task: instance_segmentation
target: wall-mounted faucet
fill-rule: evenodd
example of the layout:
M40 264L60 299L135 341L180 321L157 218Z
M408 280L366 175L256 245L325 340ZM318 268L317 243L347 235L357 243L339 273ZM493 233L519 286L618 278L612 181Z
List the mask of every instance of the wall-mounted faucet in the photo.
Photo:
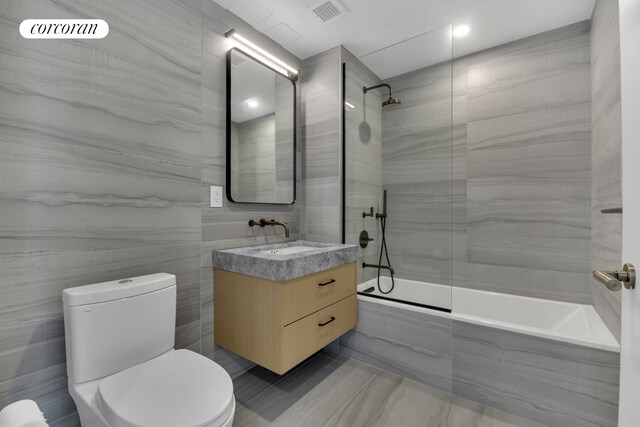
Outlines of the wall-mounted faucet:
M259 221L256 221L252 219L248 222L248 226L252 227L256 225L261 227L262 228L268 225L270 226L274 226L279 225L284 227L285 233L285 237L289 239L289 230L288 226L286 222L278 221L274 219L272 219L268 221L262 217Z

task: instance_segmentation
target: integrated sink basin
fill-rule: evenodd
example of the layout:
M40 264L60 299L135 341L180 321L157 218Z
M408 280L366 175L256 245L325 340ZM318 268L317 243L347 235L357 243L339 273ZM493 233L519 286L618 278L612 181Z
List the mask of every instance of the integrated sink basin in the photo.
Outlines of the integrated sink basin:
M285 281L311 274L352 262L357 261L358 249L356 245L348 245L337 243L327 243L299 240L287 242L213 251L212 258L214 268L220 269L275 281Z
M301 246L292 246L281 248L268 249L263 251L259 251L260 253L269 254L279 254L281 255L296 254L313 250L317 250L318 247L299 245Z

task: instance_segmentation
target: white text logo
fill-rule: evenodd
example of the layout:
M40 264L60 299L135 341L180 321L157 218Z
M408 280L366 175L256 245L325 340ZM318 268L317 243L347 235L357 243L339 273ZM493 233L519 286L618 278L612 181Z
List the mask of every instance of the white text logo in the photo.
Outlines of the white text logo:
M98 19L27 19L21 23L19 29L22 36L29 39L102 39L109 33L109 25L104 20Z

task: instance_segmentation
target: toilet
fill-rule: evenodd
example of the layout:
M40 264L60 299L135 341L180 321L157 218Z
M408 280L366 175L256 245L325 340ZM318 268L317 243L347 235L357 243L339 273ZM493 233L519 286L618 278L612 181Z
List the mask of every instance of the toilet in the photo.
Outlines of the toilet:
M82 427L231 427L234 418L235 402L231 378L223 368L206 357L188 350L175 350L176 278L172 274L158 273L150 275L65 289L63 295L67 361L68 388L76 405Z

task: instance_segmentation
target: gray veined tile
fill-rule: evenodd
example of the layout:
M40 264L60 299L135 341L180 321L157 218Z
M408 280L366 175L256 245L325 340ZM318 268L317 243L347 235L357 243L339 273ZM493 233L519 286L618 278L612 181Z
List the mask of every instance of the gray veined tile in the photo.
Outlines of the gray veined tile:
M444 391L434 389L418 383L380 370L368 383L364 385L348 403L340 409L326 425L331 426L406 426L415 425L460 427L526 427L543 426L541 424L493 409L452 395Z
M340 354L360 360L385 370L423 383L450 391L451 387L451 319L420 312L385 306L380 304L359 300L358 305L358 324L355 329L340 337Z
M237 403L241 405L245 405L249 403L254 399L267 390L272 387L285 377L277 374L276 374L260 366L254 366L254 367L234 378L234 393Z
M616 426L618 410L619 354L500 330L482 327L454 320L453 335L453 394L552 426Z
M119 0L107 3L91 0L81 2L9 2L3 13L3 49L0 53L0 89L3 101L0 105L1 184L0 231L0 269L4 273L0 296L1 407L17 396L32 397L44 404L56 425L73 425L77 420L67 389L65 369L51 370L65 364L61 293L64 288L162 271L178 275L176 345L213 355L212 282L204 269L211 264L211 249L282 240L283 236L265 233L258 235L247 232L246 222L254 215L288 220L294 237L299 234L300 204L285 208L263 206L229 206L216 210L209 209L204 190L208 184L224 184L225 33L230 22L244 25L212 2L197 0L157 1L150 6ZM26 17L99 17L111 24L109 37L96 41L73 40L33 44L21 38L14 28ZM235 376L254 365L220 353L218 359L224 361Z
M75 411L75 406L68 392L66 369L66 364L64 362L60 364L53 364L37 372L21 376L16 377L6 381L0 382L0 406L3 407L18 400L27 399L35 400L47 420L54 421L66 416L66 415Z
M597 1L594 9L592 21L591 43L592 59L591 63L592 79L592 169L591 190L592 200L591 269L606 270L619 268L622 264L621 251L622 215L601 215L601 209L621 206L621 115L620 108L620 67L618 27L619 14L617 2ZM600 283L591 279L591 292L592 304L615 337L620 340L621 307L620 294L607 291Z
M80 420L78 415L75 411L74 413L51 423L49 423L49 427L81 427Z
M336 409L341 406L374 375L376 368L343 358L328 358L320 356L315 359L314 363L310 363L303 369L298 369L248 403L237 410L236 415L239 424L244 426L289 425L314 425L321 426L330 420Z
M214 346L214 353L207 356L225 369L232 379L239 377L256 365L252 362L237 355L218 346Z
M303 425L308 426L409 426L420 425L438 427L495 427L542 427L543 425L472 402L391 373L376 369L362 363L326 352L321 352L289 374L279 377L257 367L235 380L236 388L246 405L239 406L234 425L249 427L264 425L281 426Z

